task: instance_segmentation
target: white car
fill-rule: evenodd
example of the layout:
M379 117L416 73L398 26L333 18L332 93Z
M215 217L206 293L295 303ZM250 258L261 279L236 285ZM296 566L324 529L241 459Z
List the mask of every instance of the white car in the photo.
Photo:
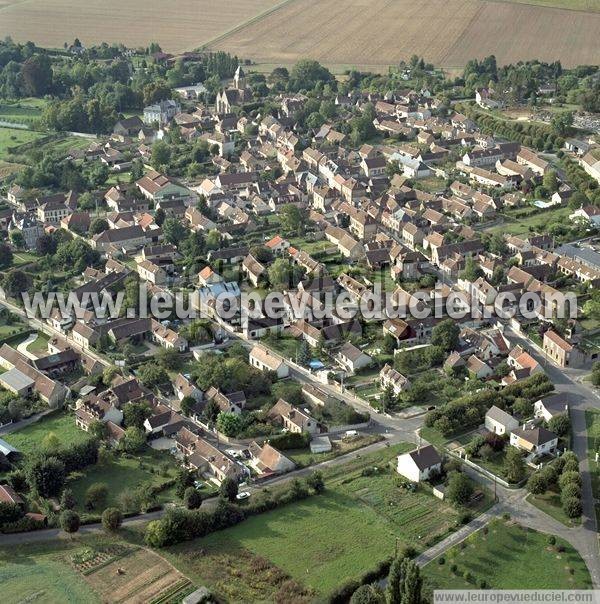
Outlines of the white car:
M250 493L246 491L242 491L237 494L236 498L238 501L242 501L247 499L250 497Z

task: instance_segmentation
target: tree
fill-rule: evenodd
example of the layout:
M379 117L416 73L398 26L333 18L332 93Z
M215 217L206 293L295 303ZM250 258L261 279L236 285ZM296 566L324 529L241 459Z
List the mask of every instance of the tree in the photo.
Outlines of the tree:
M566 436L570 432L571 428L571 422L569 416L565 414L560 414L551 418L548 424L548 428L553 432L559 436Z
M299 346L298 353L298 363L303 366L307 366L310 361L310 349L308 344L306 340L302 339Z
M185 396L180 403L180 409L183 414L189 417L193 409L196 404L196 400L190 396Z
M24 236L22 232L18 230L14 230L10 232L10 241L16 248L21 249L25 247L25 240Z
M157 141L152 148L151 163L153 167L157 170L168 168L170 162L171 156L171 151L169 145L164 141Z
M90 236L101 233L105 231L109 228L108 222L104 218L96 217L91 221L89 229L89 234Z
M441 347L446 351L454 350L458 345L460 329L459 325L451 319L446 319L433 328L431 341L432 345Z
M473 485L470 479L464 474L456 471L451 473L448 482L446 493L446 497L448 500L456 505L466 505L469 501L473 493Z
M175 480L175 488L177 497L178 497L182 500L188 487L193 487L195 480L195 474L191 471L183 468L179 468L176 475Z
M146 435L144 430L134 426L133 426L126 429L125 434L121 442L122 449L129 453L134 453L140 451L146 443Z
M164 209L160 208L158 208L155 212L154 219L157 225L160 226L165 222L166 216Z
M63 487L66 475L64 463L55 457L46 457L42 458L35 458L26 469L26 473L29 486L33 490L41 497L46 498L54 497L58 495Z
M61 529L65 532L70 534L75 533L79 530L80 524L80 519L79 515L75 512L71 510L64 510L60 515L59 521L60 523Z
M404 558L396 557L391 564L388 576L388 582L386 590L386 604L402 604L402 595L403 580L402 565Z
M114 532L118 530L122 523L123 517L121 510L114 507L110 507L106 508L102 514L102 523L103 527L106 532Z
M567 471L563 472L558 481L558 484L561 491L565 489L567 485L572 484L576 485L581 488L581 476L579 472L575 471Z
M23 271L15 269L9 272L4 277L3 282L3 286L6 292L12 297L17 297L27 290L29 281L27 275Z
M0 269L7 268L12 265L13 259L13 254L11 249L8 245L4 243L0 243Z
M296 234L300 228L304 227L305 216L298 206L291 204L284 204L279 212L279 218L280 224L284 232Z
M166 370L160 365L154 362L147 362L138 369L138 375L141 382L148 388L154 388L162 384L165 384L169 382L169 376Z
M527 488L530 493L538 495L546 492L548 485L545 476L540 472L536 472L532 474L527 483Z
M525 477L525 468L522 455L519 450L510 446L506 452L503 470L508 481L512 483L518 483Z
M559 187L559 183L557 174L555 170L550 170L543 176L543 185L549 192L553 193L557 191Z
M126 427L136 427L142 429L144 424L145 420L151 416L152 411L148 403L144 401L140 402L130 402L123 407L123 413L124 423Z
M561 112L554 115L551 120L551 126L556 133L561 136L567 135L571 132L574 121L574 114L571 112Z
M382 600L381 594L376 586L370 585L362 585L355 591L350 599L350 604L381 604Z
M202 502L202 496L195 487L188 487L185 491L183 499L185 505L187 509L192 510L197 509L201 506Z
M204 408L202 413L202 417L205 422L209 424L214 424L217 420L220 413L220 408L218 404L215 399L210 399L212 400L207 401Z
M73 510L76 506L76 501L74 497L73 493L71 489L65 488L62 493L60 501L60 506L61 510Z
M85 508L89 510L99 509L103 507L106 502L109 492L107 483L94 483L86 490L85 497Z
M238 414L226 412L220 412L217 418L217 430L228 437L234 437L238 435L242 426L242 421Z
M420 569L415 562L405 557L402 564L403 581L402 594L402 604L421 604L422 578L420 574Z
M569 518L576 518L582 516L582 504L581 499L573 497L565 499L562 506L565 513Z
M325 488L325 485L322 472L318 471L314 471L307 477L306 481L308 486L314 490L314 492L318 494L323 492Z
M221 483L219 490L219 493L222 498L227 500L231 502L235 502L238 494L238 484L236 480L230 477L226 477Z
M174 245L180 245L182 241L186 238L188 232L185 226L177 219L170 217L165 220L162 226L164 238L168 242Z
M472 257L468 257L465 262L465 267L460 273L459 277L467 281L472 282L476 281L479 277L483 276L483 271Z

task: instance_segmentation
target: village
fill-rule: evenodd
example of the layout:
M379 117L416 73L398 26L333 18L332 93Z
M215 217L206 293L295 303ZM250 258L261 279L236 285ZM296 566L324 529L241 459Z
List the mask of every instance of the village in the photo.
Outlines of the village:
M102 524L144 522L145 544L158 549L205 537L215 530L191 518L202 511L221 529L260 531L260 519L321 497L346 496L359 524L362 506L378 518L365 543L365 560L353 552L352 577L331 562L304 572L264 554L275 565L283 565L299 602L340 592L328 601L348 601L377 561L380 579L387 575L386 561L400 541L432 586L511 586L467 566L459 572L443 562L489 521L551 535L569 549L569 565L556 587L585 588L600 586L597 525L600 356L600 137L575 125L572 114L558 113L551 126L506 120L512 90L475 85L473 97L461 98L417 62L378 89L353 74L340 84L324 67L310 60L264 77L244 61L228 57L227 74L212 87L196 81L156 89L153 101L137 112L120 113L102 132L45 133L43 138L11 147L8 161L30 163L0 180L0 266L0 548L21 536ZM173 590L173 602L206 588L228 601L274 601L276 591L228 592L217 579L175 567L196 577ZM203 53L168 54L157 50L130 69L166 74L206 65ZM32 315L24 298L69 294L71 305ZM149 299L183 299L194 315L184 318L171 306L160 317L148 312ZM543 73L533 95L551 108L560 93ZM385 299L396 314L364 317L360 310ZM110 314L97 301L120 296L125 306ZM326 297L343 297L351 318L326 304ZM280 312L272 317L265 300L277 292ZM222 299L238 302L235 312L223 312ZM300 72L305 79L299 91L291 85ZM77 59L85 50L67 49Z

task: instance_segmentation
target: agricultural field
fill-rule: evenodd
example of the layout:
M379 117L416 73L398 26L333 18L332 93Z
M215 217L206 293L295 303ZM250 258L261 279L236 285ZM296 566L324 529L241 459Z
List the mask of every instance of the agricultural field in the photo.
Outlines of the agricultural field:
M91 536L77 536L67 541L53 541L46 543L15 546L0 550L0 577L4 602L38 602L42 604L58 602L103 602L140 604L150 602L180 602L183 597L194 590L192 583L158 554L125 542L115 537Z
M252 601L251 593L239 594L240 583L246 583L248 557L257 557L270 563L311 591L324 596L348 579L354 578L392 553L396 544L411 544L420 551L455 527L458 514L451 506L440 501L422 489L412 493L400 487L398 478L388 464L398 453L411 449L412 445L404 444L363 456L350 462L325 470L326 493L253 517L230 529L211 534L207 537L167 549L167 557L195 582L206 584L235 601ZM243 553L243 565L234 563L238 552ZM194 554L201 549L205 555L194 560Z
M354 0L291 0L267 15L216 40L210 47L229 51L262 64L292 63L301 58L317 59L328 65L376 69L405 60L416 54L437 65L450 69L463 67L468 60L495 54L500 64L529 59L552 61L560 59L565 66L600 62L600 48L596 41L600 23L600 13L556 8L548 9L547 4L566 6L568 1L548 0L544 3L494 2L483 0L449 0L445 2L428 2L424 0L399 0L395 2ZM585 3L597 10L598 1ZM581 0L576 5L583 10L585 2ZM571 43L576 37L578 44Z
M27 98L12 102L5 102L0 103L0 121L33 125L36 119L40 117L46 104L45 99L33 98Z
M480 531L472 535L464 542L464 547L456 546L443 555L444 565L437 558L425 567L424 574L428 588L449 589L476 589L484 579L488 588L497 589L582 589L591 588L591 579L584 561L570 544L557 538L555 546L550 546L546 535L508 521L496 520L489 524L487 533Z
M123 2L116 0L106 0L101 3L75 3L71 0L34 0L30 3L17 0L0 0L0 34L2 38L9 35L16 41L24 42L31 40L42 46L62 48L65 42L71 44L77 35L85 46L104 42L123 43L130 47L146 47L152 42L158 42L165 51L176 52L193 49L251 19L278 4L277 0L235 0L217 3L207 0L176 0L170 3L168 11L164 11L164 5L156 0L130 0ZM150 16L159 14L161 18L157 21Z

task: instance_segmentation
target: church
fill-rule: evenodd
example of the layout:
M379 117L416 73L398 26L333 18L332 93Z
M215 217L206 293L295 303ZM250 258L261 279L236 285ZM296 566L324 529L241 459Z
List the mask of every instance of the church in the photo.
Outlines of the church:
M233 87L225 89L218 93L216 100L216 110L218 114L226 114L231 113L232 106L241 105L250 100L252 96L250 89L246 87L246 78L245 73L241 66L238 66L234 76Z

